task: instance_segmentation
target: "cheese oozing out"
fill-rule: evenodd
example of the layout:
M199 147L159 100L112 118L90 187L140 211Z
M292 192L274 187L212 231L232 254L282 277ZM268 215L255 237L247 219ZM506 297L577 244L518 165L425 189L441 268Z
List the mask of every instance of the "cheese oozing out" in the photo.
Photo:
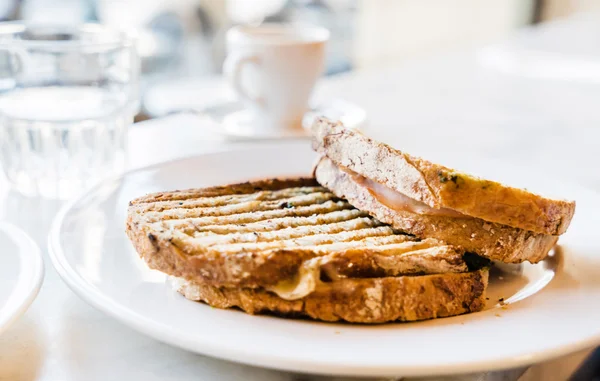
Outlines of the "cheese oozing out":
M298 271L295 277L281 281L277 285L266 288L276 294L281 298L287 300L295 300L300 299L312 293L320 282L321 266L321 262L322 258L314 258L304 262Z

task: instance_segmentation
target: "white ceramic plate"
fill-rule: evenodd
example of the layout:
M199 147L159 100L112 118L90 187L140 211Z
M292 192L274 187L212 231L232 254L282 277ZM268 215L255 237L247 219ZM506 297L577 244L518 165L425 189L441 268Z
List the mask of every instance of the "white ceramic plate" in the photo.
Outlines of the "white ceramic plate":
M306 142L298 141L263 145L232 152L211 154L155 166L130 172L121 178L106 182L65 207L54 222L49 241L52 261L62 277L76 293L93 305L135 329L164 342L203 354L259 366L304 372L372 376L398 376L461 373L515 367L551 358L600 343L600 243L597 232L600 221L600 195L555 181L546 182L557 192L578 200L577 213L569 231L560 241L560 248L547 260L537 265L506 266L492 274L488 305L485 311L468 315L422 322L390 324L374 326L323 323L266 316L250 316L236 310L220 310L186 300L167 287L164 274L149 270L138 257L124 233L127 203L131 199L150 192L213 185L263 177L309 173L314 156ZM508 304L504 306L497 302L502 296Z
M39 248L31 238L21 230L10 224L0 222L0 333L7 329L10 325L26 311L37 295L42 283L44 272L43 260Z

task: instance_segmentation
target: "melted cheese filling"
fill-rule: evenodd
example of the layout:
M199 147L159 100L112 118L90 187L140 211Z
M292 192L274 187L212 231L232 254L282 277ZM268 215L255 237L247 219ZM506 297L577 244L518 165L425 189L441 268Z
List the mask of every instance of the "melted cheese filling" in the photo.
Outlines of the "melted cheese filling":
M276 294L281 298L287 300L293 300L300 299L312 293L320 282L321 264L321 258L313 258L313 259L305 261L300 268L296 276L291 279L280 281L277 285L266 288L268 290Z
M433 208L424 203L409 197L401 193L391 189L379 183L346 169L341 170L345 172L359 185L366 188L373 197L379 202L389 208L396 211L404 211L417 214L434 216L457 217L464 217L464 214L448 208Z

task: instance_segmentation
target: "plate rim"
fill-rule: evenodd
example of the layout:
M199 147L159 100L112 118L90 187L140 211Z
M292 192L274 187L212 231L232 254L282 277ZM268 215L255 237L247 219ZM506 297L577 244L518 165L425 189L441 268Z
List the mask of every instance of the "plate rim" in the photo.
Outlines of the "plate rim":
M20 264L25 267L21 269L17 277L17 284L12 290L7 300L11 303L8 312L4 311L0 315L0 334L9 329L11 325L25 313L36 298L41 288L45 274L44 263L40 248L30 236L20 228L13 224L4 221L0 221L0 230L5 232L16 243L19 248L18 252Z
M212 341L203 342L187 339L171 327L140 315L105 295L80 276L69 263L60 244L60 229L65 217L73 206L105 184L123 179L137 172L150 171L161 167L200 159L209 156L216 156L235 151L241 152L258 150L262 147L274 147L273 144L263 142L240 146L230 149L185 157L130 169L123 173L103 180L63 205L53 221L48 236L48 251L52 264L60 276L74 293L91 305L133 329L161 342L195 353L248 365L294 372L348 376L421 376L449 375L476 372L511 369L538 363L590 348L600 343L600 331L584 340L573 342L567 345L558 345L533 352L527 356L509 357L499 359L468 361L439 364L433 369L425 365L405 366L389 365L357 366L337 360L332 361L322 360L300 360L283 357L278 358L272 355L242 350L233 345L216 343ZM600 193L594 190L573 182L568 182L570 186L592 194L600 200ZM303 141L280 141L277 145L299 145Z

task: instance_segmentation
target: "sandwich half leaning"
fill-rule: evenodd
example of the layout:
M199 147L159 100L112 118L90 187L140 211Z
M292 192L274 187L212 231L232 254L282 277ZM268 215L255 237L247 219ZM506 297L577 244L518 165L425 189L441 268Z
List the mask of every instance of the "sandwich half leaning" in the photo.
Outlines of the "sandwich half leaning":
M344 198L355 207L403 232L422 238L434 238L490 259L508 263L519 263L525 261L535 263L545 258L562 233L568 228L575 210L575 202L548 198L523 190L473 176L415 157L369 138L359 132L345 128L341 123L319 117L312 126L312 146L322 157L313 171L318 182L332 191L336 196Z

